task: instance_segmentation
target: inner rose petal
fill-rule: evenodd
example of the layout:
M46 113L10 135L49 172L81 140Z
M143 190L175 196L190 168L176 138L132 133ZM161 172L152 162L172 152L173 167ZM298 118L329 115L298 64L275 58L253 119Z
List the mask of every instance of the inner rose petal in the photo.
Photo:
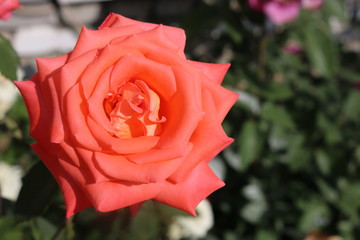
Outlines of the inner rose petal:
M114 131L113 135L120 138L130 138L144 136L157 136L161 131L161 126L166 120L165 116L159 117L160 103L160 97L152 90L148 86L143 80L133 80L125 83L118 87L117 91L110 91L106 96L104 100L104 109L113 127Z

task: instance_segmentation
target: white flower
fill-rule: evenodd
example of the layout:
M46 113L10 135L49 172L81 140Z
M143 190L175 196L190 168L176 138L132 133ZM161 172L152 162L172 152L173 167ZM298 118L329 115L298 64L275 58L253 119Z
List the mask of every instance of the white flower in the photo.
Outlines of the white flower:
M16 201L22 185L21 176L22 178L22 171L20 167L18 166L12 166L6 163L7 162L0 161L0 196L9 200Z
M11 108L15 101L18 95L18 91L14 84L11 81L0 74L0 122L4 117L6 112Z
M195 217L191 216L179 216L175 217L173 223L169 227L168 236L170 240L178 240L182 238L196 239L200 238L204 238L209 230L214 224L214 218L212 210L211 205L207 199L206 199L201 202L196 209L197 215L199 215Z

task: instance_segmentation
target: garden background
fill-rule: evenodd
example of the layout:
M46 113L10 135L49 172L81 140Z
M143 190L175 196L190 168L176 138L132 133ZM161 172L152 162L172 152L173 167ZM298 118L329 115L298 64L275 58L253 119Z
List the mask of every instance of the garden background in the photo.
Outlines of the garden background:
M72 50L82 24L94 30L111 11L138 20L180 27L185 30L187 37L186 55L190 59L206 62L232 64L223 85L241 95L223 123L226 133L235 139L234 143L212 161L213 170L225 181L226 186L212 194L198 211L198 217L194 218L158 203L148 202L133 219L126 209L108 213L98 213L91 209L83 211L66 221L64 203L56 182L29 146L33 141L29 135L29 121L23 101L12 85L2 77L0 83L0 187L1 191L0 240L50 240L181 239L242 240L334 240L360 240L360 71L360 0L325 0L321 8L313 11L302 9L298 18L284 24L275 24L264 14L251 8L245 0L134 0L130 1L22 0L22 7L15 11L11 20L0 22L0 71L8 80L26 79L36 72L34 57L53 57Z

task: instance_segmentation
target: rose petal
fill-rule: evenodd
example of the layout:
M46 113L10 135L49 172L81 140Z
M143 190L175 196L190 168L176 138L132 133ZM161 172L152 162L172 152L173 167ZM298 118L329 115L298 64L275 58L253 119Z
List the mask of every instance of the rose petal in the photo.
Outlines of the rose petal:
M138 21L128 18L125 17L121 15L113 13L110 13L107 17L99 27L98 29L100 30L106 28L117 28L121 27L137 25L137 26L141 27L142 30L148 30L153 28L157 25L155 24L144 22Z
M185 156L186 153L188 148L190 149L192 148L192 144L190 143L186 143L188 144L179 145L167 148L159 149L152 149L146 152L126 155L126 157L128 160L138 164L145 163L152 163L164 161L171 159L178 158Z
M39 79L42 80L46 79L46 78L48 75L53 73L56 69L58 69L63 66L66 62L68 58L69 54L65 54L58 57L50 58L36 58L36 62L38 71Z
M203 94L203 100L204 110L206 113L191 137L190 141L194 144L194 146L191 152L184 160L182 164L179 168L168 180L178 183L184 180L191 171L199 164L204 161L208 162L217 155L220 151L233 142L233 139L228 137L224 131L217 115L217 109L215 108L214 101L209 91L205 91ZM211 131L211 134L208 132ZM206 138L206 142L204 141Z
M210 81L205 77L202 80L202 88L210 93L213 100L211 101L215 108L214 109L214 115L218 116L218 121L221 123L224 119L226 115L239 97L239 95L233 92Z
M120 179L127 181L135 182L140 183L149 183L160 182L164 180L172 174L179 166L181 164L182 156L178 158L170 158L161 162L149 163L141 164L137 164L130 161L123 156L119 155L113 155L104 153L97 152L95 155L95 163L98 169L113 180ZM189 149L183 154L187 154L191 148L187 148Z
M82 98L80 94L80 88L79 84L75 84L67 93L64 98L64 115L63 119L66 121L66 125L70 133L69 138L73 140L77 145L94 151L100 151L101 149L99 144L94 138L88 127L85 119L85 115L88 115L88 111L86 107L86 104Z
M61 79L55 81L56 88L57 88L60 100L62 99L69 89L75 85L79 80L80 77L83 73L87 67L94 59L97 55L97 50L92 50L69 62L64 63L62 67L57 71L53 72L52 75L54 79ZM42 66L47 65L47 59L42 61Z
M158 24L146 23L130 19L123 16L117 14L111 13L105 20L99 28L99 29L103 29L108 27L112 29L121 28L125 26L132 26L136 25L144 30L149 30L159 26ZM174 27L160 25L163 30L166 36L172 43L177 45L180 50L183 51L185 46L186 37L183 29L178 28Z
M217 64L207 63L192 61L187 61L190 63L194 66L201 69L208 79L206 79L214 82L220 85L224 78L224 77L230 66L230 64Z
M127 54L140 55L142 54L138 51L133 49L123 48L112 44L99 51L95 60L88 64L79 81L82 87L83 95L84 93L85 98L88 98L96 88L95 86L99 84L104 84L99 81L100 76L109 68L113 66L120 58ZM107 86L110 83L106 82ZM123 79L125 78L120 78Z
M45 103L49 110L46 114L48 115L47 122L43 122L42 127L46 127L49 131L43 131L49 133L48 141L56 143L60 143L64 138L64 129L63 125L62 114L60 110L59 96L58 95L57 89L55 86L54 79L50 76L45 79L40 86L43 97L46 99Z
M224 183L217 177L206 163L202 162L192 171L184 181L175 184L167 181L161 189L161 192L153 199L155 200L187 212L192 215L196 216L195 208L201 201L214 191L224 186Z
M62 155L61 157L62 159L66 159L70 164L72 164L76 167L80 167L80 161L76 152L73 146L69 145L69 143L65 142L61 142L59 145L60 148L62 149L61 154ZM46 158L45 160L42 161L46 161Z
M84 177L84 181L83 179L84 184L93 184L101 182L107 182L109 179L105 176L99 170L95 165L94 163L95 159L95 152L85 149L77 147L75 147L75 151L78 157L80 164L81 165L77 168L80 170L79 175L81 172ZM68 159L67 162L71 162Z
M125 80L136 79L144 81L155 93L162 97L166 100L170 100L177 90L175 77L171 67L166 65L160 64L154 61L152 61L144 57L136 56L130 54L121 58L116 64L113 70L111 80L111 84L110 89L117 89L120 83Z
M122 37L127 37L141 32L148 31L155 28L159 26L158 24L145 23L125 18L125 17L115 14L111 14L99 28L99 30L89 30L83 27L81 31L76 45L73 51L70 56L69 61L85 53L90 50L95 49L99 49L103 48L110 42L114 39ZM184 51L185 41L185 34L183 30L178 28L166 26L161 26L165 34L170 41L177 46L180 51ZM136 44L132 46L136 49ZM92 39L92 41L88 41L88 39Z
M166 148L184 144L188 142L198 123L204 115L201 106L201 88L200 73L184 71L184 69L179 67L173 67L173 71L177 80L177 92L170 101L162 105L162 111L166 113L167 122L163 124L163 128L158 146L161 148Z
M128 37L133 34L141 32L143 30L139 26L135 25L131 25L133 26L128 26L120 28L112 29L108 29L108 28L100 30L90 30L83 27L81 31L77 42L74 48L69 57L69 61L70 61L91 50L96 49L101 49L107 46L113 39L123 37ZM91 41L88 40L91 39Z
M30 135L39 141L46 141L59 142L63 138L64 134L62 126L60 114L59 112L55 113L52 108L59 110L58 104L55 98L57 94L53 92L53 88L48 90L46 96L43 96L43 92L41 90L37 85L39 81L38 75L34 75L30 80L26 81L15 81L16 86L18 87L22 95L25 100L26 106L29 114L30 122ZM43 131L44 127L48 128L51 131ZM49 86L50 82L48 80L45 84ZM55 97L51 95L50 92L54 93ZM50 99L46 98L50 96Z
M172 49L178 51L183 51L185 46L185 31L179 28L175 28L162 25L157 25L154 29L136 34L140 39L146 39L150 40L146 42L149 44L152 43L157 45L160 47L167 49Z
M121 208L126 207L151 199L157 195L160 192L162 184L157 183L137 184L129 182L123 181L116 181L112 182L107 182L85 185L86 190L89 197L95 209L102 212L111 211Z
M185 56L181 54L177 51L176 52L169 49L159 48L155 48L157 49L153 49L144 55L146 58L155 61L155 62L169 66L180 66L186 69L184 69L184 71L197 72L200 70L196 67L194 67L188 63L188 61Z
M28 113L30 121L30 135L34 137L33 135L37 133L36 129L37 129L39 125L39 121L44 121L39 119L41 118L46 118L46 115L42 114L40 114L40 109L45 110L46 110L46 105L44 106L42 97L39 91L36 87L35 80L36 79L38 78L38 74L35 74L30 80L26 81L14 81L15 86L16 85L24 99Z
M109 86L110 84L110 76L113 69L114 68L110 67L99 77L97 86L92 94L87 101L88 108L89 112L89 117L90 117L99 125L103 127L106 131L110 132L114 132L114 129L107 116L104 110L104 106L103 103L106 95L110 90Z
M58 156L50 154L44 151L46 148L37 143L31 145L34 150L39 156L47 167L51 172L57 181L63 194L66 206L66 217L68 218L74 214L87 208L92 205L83 191L81 186L82 186L81 180L79 180L80 175L74 174L74 166L67 164L60 166Z
M86 124L90 130L93 137L97 140L103 151L107 152L109 151L113 151L119 154L128 154L139 153L147 151L156 146L159 140L159 136L145 136L133 138L119 138L111 136L105 129L100 126L90 118L87 118L87 122Z

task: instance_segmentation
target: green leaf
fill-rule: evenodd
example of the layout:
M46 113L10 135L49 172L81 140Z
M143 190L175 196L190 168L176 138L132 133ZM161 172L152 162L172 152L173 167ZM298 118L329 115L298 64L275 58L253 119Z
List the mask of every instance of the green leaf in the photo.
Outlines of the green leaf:
M256 240L275 240L279 239L277 233L273 231L266 230L260 229L261 230L257 231L256 236Z
M354 155L357 162L358 163L360 163L360 145L358 145L355 149Z
M291 135L287 129L281 126L277 125L273 125L270 132L268 136L268 143L272 151L279 151L284 150L286 149L289 143L289 139L291 138Z
M1 240L20 240L24 239L24 229L23 224L17 224L16 220L15 220L14 216L1 216L0 219L0 236Z
M243 38L240 31L235 27L233 26L228 22L226 22L226 28L227 32L232 40L237 44L240 44Z
M332 122L331 121L330 119L323 114L319 114L316 119L318 128L323 132L325 140L326 140L327 144L331 144L329 145L335 144L342 141L342 137L343 139L339 126Z
M245 171L251 163L255 160L258 155L259 157L262 147L262 140L259 131L258 127L255 122L251 121L247 121L244 125L241 132L239 145L240 143L240 161L239 170L241 171Z
M56 232L57 228L54 225L44 218L40 217L37 217L30 220L32 233L33 237L37 240L48 240L52 239L52 237ZM61 238L56 238L59 239Z
M330 211L326 204L320 200L312 200L304 204L303 213L300 219L299 224L300 229L305 232L309 232L311 230L321 228L327 225L330 220Z
M158 239L159 237L161 224L160 223L160 217L153 202L147 201L142 207L135 218L132 220L130 228L128 234L126 235L126 239L132 240L143 239ZM138 230L141 229L141 231Z
M329 175L331 170L331 160L330 158L325 151L319 150L318 149L315 153L315 158L317 165L320 170L321 173L325 175Z
M43 212L50 201L59 189L57 183L49 171L41 161L33 166L23 179L23 185L20 192L16 205L15 212L22 215L29 216L35 216L39 215Z
M264 119L269 121L273 124L279 125L284 127L287 128L291 129L295 128L295 125L291 117L285 109L270 102L263 103L261 115Z
M336 72L338 68L338 56L337 52L336 45L331 35L329 30L325 24L314 19L309 24L305 24L304 37L305 49L313 68L318 75L326 77L332 77Z
M339 195L336 189L334 189L334 187L324 181L323 179L319 178L315 181L318 187L319 188L322 195L325 199L326 200L331 203L335 203L335 205L338 200L339 196Z
M360 73L354 70L342 68L340 68L338 72L338 75L343 79L350 83L354 83L359 82L360 78Z
M324 1L324 6L322 7L322 11L323 11L330 17L335 17L342 22L346 22L347 18L345 14L346 14L345 3L343 0L332 0L330 1Z
M286 85L282 83L273 83L266 89L265 90L264 95L265 95L267 99L274 101L279 100L285 100L293 96L293 93L291 89Z
M19 59L16 53L12 47L9 41L4 38L1 35L0 38L0 73L10 80L17 80L16 68L19 63Z
M305 145L305 138L303 135L299 134L294 136L291 140L286 157L288 165L289 165L290 169L297 171L305 170L309 165L310 156L310 152L308 148Z
M340 231L340 235L341 235L343 239L348 240L357 240L359 239L355 236L354 235L355 224L351 221L342 220L337 223L339 231Z
M338 203L339 208L343 211L343 213L349 216L352 220L358 224L360 223L360 219L358 214L357 212L360 206L360 183L359 181L355 182L350 182L349 180L345 179L339 179L338 183L340 190L340 199Z
M360 100L360 91L356 90L354 90L349 93L349 94L344 105L344 112L348 118L355 121L359 121L360 117L360 106L359 108Z

